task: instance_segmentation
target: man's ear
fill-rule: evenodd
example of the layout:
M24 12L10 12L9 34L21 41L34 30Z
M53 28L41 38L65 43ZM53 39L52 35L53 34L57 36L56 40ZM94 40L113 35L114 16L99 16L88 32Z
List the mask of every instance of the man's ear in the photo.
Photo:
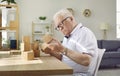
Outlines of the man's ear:
M70 20L73 21L73 18L71 17L70 16Z
M71 16L70 18L71 22L73 19Z

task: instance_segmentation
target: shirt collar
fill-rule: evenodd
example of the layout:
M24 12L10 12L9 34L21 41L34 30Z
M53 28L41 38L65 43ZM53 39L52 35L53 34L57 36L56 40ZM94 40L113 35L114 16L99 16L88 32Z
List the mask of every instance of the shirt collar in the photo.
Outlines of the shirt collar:
M82 23L79 23L73 30L70 34L69 36L63 36L68 39L76 30L83 27Z
M83 27L82 23L79 23L73 30L71 33L72 34L78 29Z

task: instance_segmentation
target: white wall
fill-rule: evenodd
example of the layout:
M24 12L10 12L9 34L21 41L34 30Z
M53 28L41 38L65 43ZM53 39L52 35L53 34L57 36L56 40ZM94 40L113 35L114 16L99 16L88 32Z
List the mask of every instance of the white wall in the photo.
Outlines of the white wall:
M37 19L38 17L44 15L42 16L47 16L47 20L50 21L52 21L52 18L56 11L57 12L59 9L64 8L73 8L74 12L75 12L75 16L78 22L81 22L86 26L92 30L95 34L97 38L98 39L102 39L102 32L99 28L100 24L105 22L109 24L110 24L110 28L107 33L107 38L110 39L116 39L116 0L16 0L19 6L19 8L20 16L19 14L20 20L20 41L22 35L30 35L31 37L31 29L32 21ZM86 8L91 10L92 14L91 17L87 18L83 16L83 10L86 9ZM55 32L55 37L56 35L59 40L62 40L62 36L60 36L61 34Z

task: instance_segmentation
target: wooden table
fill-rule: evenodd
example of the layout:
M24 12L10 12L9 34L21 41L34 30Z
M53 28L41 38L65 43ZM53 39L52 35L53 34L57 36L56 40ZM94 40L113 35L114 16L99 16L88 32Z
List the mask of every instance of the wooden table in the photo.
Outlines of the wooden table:
M72 68L65 64L60 61L54 57L50 56L46 56L37 58L33 60L28 61L26 60L21 59L21 56L19 55L12 56L8 54L4 54L6 55L0 53L0 76L39 76L54 75L67 75L67 74L69 75L73 73L73 72Z

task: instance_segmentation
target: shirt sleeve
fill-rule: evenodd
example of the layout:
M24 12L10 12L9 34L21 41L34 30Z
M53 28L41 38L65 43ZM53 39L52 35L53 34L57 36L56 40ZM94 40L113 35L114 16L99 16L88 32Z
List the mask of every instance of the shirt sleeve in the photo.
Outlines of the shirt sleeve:
M84 35L80 36L80 40L79 38L76 44L76 48L77 50L82 52L83 53L84 53L94 56L95 52L96 54L97 46L97 41L93 33L92 34L92 30L91 32L88 28L84 28L82 32L84 33L82 34Z

